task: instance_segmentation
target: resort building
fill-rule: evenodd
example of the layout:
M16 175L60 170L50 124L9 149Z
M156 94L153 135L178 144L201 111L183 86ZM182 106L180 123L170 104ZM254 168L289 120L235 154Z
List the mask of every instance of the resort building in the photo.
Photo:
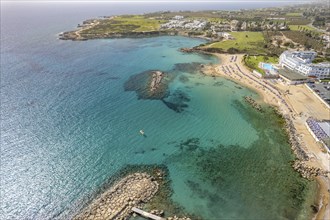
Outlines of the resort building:
M308 77L293 71L288 69L279 69L278 71L280 79L285 83L289 85L294 85L306 83L310 82L314 82L314 79Z
M310 77L310 76L319 78L321 79L330 77L330 63L325 63L313 64L312 62L316 56L317 54L316 52L312 51L286 51L281 54L279 64L283 67L287 68L305 76Z

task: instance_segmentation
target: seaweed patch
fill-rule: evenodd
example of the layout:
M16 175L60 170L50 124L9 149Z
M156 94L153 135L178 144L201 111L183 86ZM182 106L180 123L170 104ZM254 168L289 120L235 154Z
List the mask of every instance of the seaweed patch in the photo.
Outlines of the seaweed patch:
M179 113L183 112L188 106L187 102L191 101L190 100L190 99L187 95L187 94L180 90L176 90L175 92L164 99L162 99L163 103L169 108Z

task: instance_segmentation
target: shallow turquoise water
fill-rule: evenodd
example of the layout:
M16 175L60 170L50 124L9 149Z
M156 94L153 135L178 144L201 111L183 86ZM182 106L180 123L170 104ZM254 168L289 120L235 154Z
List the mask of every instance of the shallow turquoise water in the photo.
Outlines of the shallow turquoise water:
M309 207L304 205L306 195L313 190L314 185L302 179L291 168L289 163L293 158L285 135L279 127L280 123L271 110L262 114L249 107L243 100L243 96L250 95L258 99L255 93L225 79L208 77L181 71L170 85L168 100L181 101L174 95L179 92L190 100L185 102L188 106L183 112L177 113L158 100L139 100L134 92L125 92L123 85L130 76L147 70L154 69L170 72L177 63L201 62L205 64L217 62L215 58L193 54L183 54L177 50L182 47L192 47L205 41L180 37L164 37L141 39L96 40L84 42L58 41L55 35L57 29L42 29L35 24L36 30L26 29L26 35L16 36L10 27L5 26L6 34L2 35L1 70L1 219L33 219L68 218L75 212L74 208L83 203L85 197L97 190L109 177L127 164L164 164L168 166L174 192L173 199L189 212L199 215L206 219L230 218L235 219L281 219L306 218ZM147 139L138 134L141 128L145 131ZM180 80L180 76L185 76L186 80Z

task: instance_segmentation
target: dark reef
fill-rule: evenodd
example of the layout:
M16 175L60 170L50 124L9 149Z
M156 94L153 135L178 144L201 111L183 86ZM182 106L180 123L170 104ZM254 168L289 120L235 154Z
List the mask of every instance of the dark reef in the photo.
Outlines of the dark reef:
M169 95L164 99L162 99L163 103L169 108L173 110L178 113L180 113L184 111L188 106L187 102L191 101L190 100L190 99L187 95L187 94L180 90L176 90L175 92Z
M203 68L204 64L196 62L191 62L193 63L179 63L175 64L174 69L173 67L173 72L184 72L188 73L193 74L201 73L201 69Z

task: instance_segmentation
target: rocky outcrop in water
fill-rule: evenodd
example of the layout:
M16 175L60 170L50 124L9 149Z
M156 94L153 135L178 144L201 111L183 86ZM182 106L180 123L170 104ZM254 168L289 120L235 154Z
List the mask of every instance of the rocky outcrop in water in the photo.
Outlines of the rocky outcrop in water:
M167 91L168 85L171 79L170 78L168 74L157 70L154 70L150 71L146 71L132 76L125 82L124 87L125 91L135 91L140 99L160 99L158 100L165 98L167 95Z
M125 177L118 182L108 190L102 194L87 207L81 214L80 214L73 218L77 220L88 219L92 220L111 219L126 219L130 216L132 207L140 207L144 203L148 202L156 193L158 191L159 185L157 181L155 181L153 177L145 173L135 173Z
M319 168L313 167L308 165L304 162L299 160L295 160L297 161L294 161L292 167L301 174L301 176L307 179L311 180L315 177L319 176L323 176L327 177L327 176L329 172L323 170Z

